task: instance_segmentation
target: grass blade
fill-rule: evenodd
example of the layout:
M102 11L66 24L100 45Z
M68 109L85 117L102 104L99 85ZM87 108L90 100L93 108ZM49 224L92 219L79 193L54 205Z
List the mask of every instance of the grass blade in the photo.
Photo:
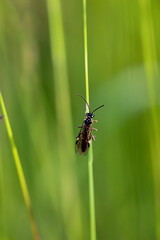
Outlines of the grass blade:
M32 210L32 208L29 194L26 182L21 164L19 156L15 143L13 136L12 130L10 124L6 109L1 92L0 93L0 103L4 116L5 123L8 135L11 145L13 155L17 171L21 187L21 188L26 206L29 214L30 221L33 237L34 240L40 240L36 225Z
M59 178L59 185L58 194L62 200L57 203L59 207L59 211L60 216L63 220L61 222L62 229L62 233L65 232L66 238L71 239L81 239L83 238L81 214L80 203L80 196L77 183L75 160L75 156L73 144L73 127L71 111L70 93L68 75L67 62L66 55L65 40L61 2L60 0L47 0L48 13L49 27L50 41L51 47L51 53L52 63L54 71L53 73L54 79L55 92L56 108L57 130L57 140L58 146L57 150L58 154L58 158L59 172L58 170ZM76 204L73 205L73 196L66 191L66 189L74 189L74 195ZM73 212L73 220L68 221L68 216L71 216L71 212ZM65 116L65 119L61 116ZM62 208L62 213L60 210Z
M88 70L88 50L87 35L87 21L86 6L86 0L83 0L83 13L84 29L84 50L85 66L85 78L86 94L86 99L89 105L89 85Z
M90 232L91 240L96 240L96 225L95 214L95 210L94 191L94 186L93 167L93 152L92 143L91 141L90 149L88 155L88 165L89 183L89 195L90 213ZM85 76L86 94L86 99L89 105L89 88L88 69L88 56L87 37L87 21L86 4L86 0L83 0L83 7L84 33L84 48L85 66ZM88 109L86 109L87 112ZM86 107L87 108L87 104Z
M90 209L90 228L91 240L96 240L96 227L95 212L95 208L94 191L94 185L93 168L93 152L92 143L91 143L89 152L88 157L88 166L89 182L89 193Z
M153 20L153 16L151 4L151 0L139 1L140 11L140 16L141 16L140 20L141 34L142 47L143 55L144 68L146 73L146 80L150 103L151 101L151 122L149 127L151 130L151 139L153 139L151 142L151 156L153 171L154 186L155 196L156 218L157 239L160 239L160 204L159 206L160 198L159 193L160 179L159 175L160 167L160 138L159 113L158 109L156 105L156 84L159 80L158 73L158 64L156 46L154 27Z

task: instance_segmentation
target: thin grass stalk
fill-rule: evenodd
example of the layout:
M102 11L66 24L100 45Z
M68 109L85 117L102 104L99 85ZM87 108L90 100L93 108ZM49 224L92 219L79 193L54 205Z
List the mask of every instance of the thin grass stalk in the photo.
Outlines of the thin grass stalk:
M94 190L94 186L93 167L93 152L92 143L91 141L90 149L88 155L88 165L89 183L89 195L90 213L90 234L91 240L96 240L96 226L95 213L95 209ZM87 17L86 4L86 0L83 0L83 14L84 32L84 49L85 67L85 76L86 94L86 99L89 105L89 87L88 68L88 53L87 34ZM87 108L87 104L86 106L86 111L90 110L88 109Z
M84 50L85 66L85 78L86 94L86 99L89 105L89 85L88 70L88 50L87 35L87 20L86 5L86 0L83 0L83 16L84 20L83 18L84 22ZM88 110L90 109L85 109Z
M75 157L73 145L73 128L71 110L70 95L67 65L65 45L65 39L61 6L61 0L47 0L49 27L50 40L51 48L51 54L53 69L55 94L56 106L57 130L57 135L58 139L57 144L58 157L59 171L59 178L60 186L58 190L59 200L58 204L60 204L59 207L62 211L60 214L63 220L61 223L63 231L68 239L82 239L82 224L79 198L79 194L75 172ZM73 219L77 221L69 221L68 217L70 214L71 208L74 213ZM77 199L74 202L74 210L73 207L73 190L74 192L74 197ZM72 194L65 190L68 189L72 189Z
M35 220L33 214L30 197L23 171L17 148L15 144L11 127L6 109L3 98L1 92L0 93L0 103L4 117L6 127L8 135L11 145L11 147L17 171L22 192L27 210L28 210L29 217L32 231L33 239L36 240L40 240Z

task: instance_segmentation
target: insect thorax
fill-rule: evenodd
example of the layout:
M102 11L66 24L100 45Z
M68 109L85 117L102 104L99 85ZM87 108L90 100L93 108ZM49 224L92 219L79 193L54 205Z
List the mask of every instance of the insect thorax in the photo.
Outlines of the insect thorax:
M85 125L89 127L92 123L92 118L89 116L85 118L87 119L84 120Z

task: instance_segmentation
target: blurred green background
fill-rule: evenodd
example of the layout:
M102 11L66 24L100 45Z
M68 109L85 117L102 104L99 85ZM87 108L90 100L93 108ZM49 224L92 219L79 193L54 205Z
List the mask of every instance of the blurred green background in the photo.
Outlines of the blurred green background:
M82 1L48 0L31 1L23 0L1 0L0 5L0 89L3 95L31 197L32 205L40 236L44 240L86 240L90 239L89 222L88 173L87 157L75 155L75 141L78 131L77 126L82 124L85 111L85 102L77 94L85 95L84 66L83 31L83 14ZM89 71L90 95L91 110L104 103L104 108L96 112L95 117L99 121L93 125L99 129L96 135L96 141L93 145L94 155L94 173L97 240L149 240L160 239L160 101L159 61L160 55L159 41L160 37L159 25L160 21L160 0L115 1L111 0L87 0L88 31ZM21 190L4 121L0 121L0 240L20 239L27 240L32 238L28 216Z

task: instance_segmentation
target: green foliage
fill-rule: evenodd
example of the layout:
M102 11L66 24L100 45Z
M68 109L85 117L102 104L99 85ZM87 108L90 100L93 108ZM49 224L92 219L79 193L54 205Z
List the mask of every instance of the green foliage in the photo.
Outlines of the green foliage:
M28 210L30 221L31 226L33 234L33 239L35 240L39 240L38 232L33 214L32 209L30 198L26 182L21 164L21 163L18 152L17 147L16 147L12 131L7 113L4 102L1 92L0 93L0 103L3 113L2 117L3 116L5 120L5 122L6 128L11 145L11 147L15 163L16 168L18 175L20 184L27 210Z
M89 204L90 210L89 208L90 214L90 239L92 240L96 240L96 225L95 208L94 189L94 185L93 166L93 151L92 142L91 140L88 156L88 174L89 192ZM88 105L89 103L89 87L88 68L88 53L87 34L87 11L86 0L83 0L83 20L84 38L84 54L85 72L85 78L86 94L86 98ZM86 103L86 113L90 111L89 106L88 107Z
M83 6L82 1L25 1L6 1L2 0L0 4L0 76L0 87L12 128L14 139L18 150L29 191L34 214L41 239L49 240L70 239L82 240L89 239L90 235L89 224L89 214L87 157L76 156L74 152L75 145L75 138L78 133L77 127L82 123L85 110L85 103L75 95L80 94L85 95L85 85L83 33ZM91 110L104 103L105 108L96 112L98 123L94 125L98 130L95 144L93 142L95 199L97 239L122 240L147 240L160 238L160 130L160 104L159 61L160 55L159 40L160 36L159 27L159 16L160 4L158 0L130 1L125 0L119 1L104 0L100 1L87 1L88 53L89 62L90 100ZM0 239L32 239L30 225L19 182L5 125L5 120L1 119L0 125Z

